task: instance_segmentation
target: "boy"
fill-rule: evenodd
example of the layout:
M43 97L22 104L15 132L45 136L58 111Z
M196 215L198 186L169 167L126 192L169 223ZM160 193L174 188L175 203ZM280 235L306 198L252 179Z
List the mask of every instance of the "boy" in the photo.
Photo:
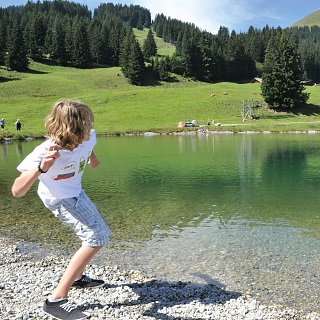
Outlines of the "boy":
M73 100L59 100L53 105L52 112L45 118L45 125L48 139L37 147L21 163L17 169L22 173L13 183L12 192L15 197L21 197L25 195L37 179L39 179L38 194L46 207L63 223L73 229L82 242L82 246L71 259L58 285L51 296L45 301L43 309L45 313L59 319L83 319L88 316L68 302L68 293L71 287L91 288L104 285L103 280L95 280L84 275L85 268L92 258L104 245L108 244L111 232L107 223L103 218L99 211L82 189L81 180L86 164L93 168L97 167L100 163L92 150L96 142L96 136L92 126L93 120L93 114L89 107L79 101Z

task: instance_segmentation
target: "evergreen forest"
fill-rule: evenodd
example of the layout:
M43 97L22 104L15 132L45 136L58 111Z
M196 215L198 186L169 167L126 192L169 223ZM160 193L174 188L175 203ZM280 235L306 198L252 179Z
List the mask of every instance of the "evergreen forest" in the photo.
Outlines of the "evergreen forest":
M98 66L120 66L123 73L130 83L140 86L146 73L151 74L157 79L168 82L172 73L197 80L208 82L226 81L239 82L249 81L254 77L261 77L268 46L272 40L286 32L297 50L301 59L302 80L310 79L320 83L320 26L294 27L285 29L266 26L260 30L250 25L247 32L238 34L221 25L216 35L203 30L193 24L157 14L152 22L150 10L137 5L126 5L103 3L91 12L87 6L60 0L37 2L28 1L25 5L0 8L0 65L10 70L27 71L30 59L37 61L46 60L58 65L86 68ZM158 56L154 38L154 34L175 47L175 54L168 56ZM150 30L142 46L135 37L134 29L142 30L146 28Z

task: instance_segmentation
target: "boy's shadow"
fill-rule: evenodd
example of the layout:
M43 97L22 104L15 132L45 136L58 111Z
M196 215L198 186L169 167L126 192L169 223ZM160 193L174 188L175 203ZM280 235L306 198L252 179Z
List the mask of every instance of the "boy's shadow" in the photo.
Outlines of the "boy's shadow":
M133 301L115 302L109 306L115 309L122 307L128 307L138 305L151 305L148 309L143 311L142 316L152 317L156 319L175 320L190 320L201 319L199 318L193 318L168 315L160 311L165 308L170 308L179 305L186 305L195 302L199 302L204 305L213 304L222 304L232 299L236 299L242 295L238 292L228 291L224 289L224 285L212 279L208 276L200 274L196 275L205 280L211 280L209 284L197 284L189 282L171 282L159 280L153 280L143 283L135 283L119 285L105 285L105 289L120 287L129 287L139 297ZM104 308L104 305L96 305L89 304L86 309L97 308Z

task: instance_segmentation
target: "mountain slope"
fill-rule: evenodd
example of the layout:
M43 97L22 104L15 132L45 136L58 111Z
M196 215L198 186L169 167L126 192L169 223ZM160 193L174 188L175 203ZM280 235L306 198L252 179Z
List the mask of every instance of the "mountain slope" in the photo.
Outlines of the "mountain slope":
M317 11L311 14L300 20L292 25L292 27L296 26L299 27L308 26L310 27L314 25L320 26L320 10Z

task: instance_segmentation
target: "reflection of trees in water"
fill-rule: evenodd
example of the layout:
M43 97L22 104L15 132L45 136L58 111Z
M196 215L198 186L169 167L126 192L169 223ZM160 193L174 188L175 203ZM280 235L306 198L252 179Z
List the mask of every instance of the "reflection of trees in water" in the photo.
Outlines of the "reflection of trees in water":
M255 224L265 223L280 224L278 225L288 224L307 229L312 230L319 228L316 221L316 208L320 206L320 199L317 195L320 181L314 174L306 177L310 164L310 156L313 157L311 161L314 168L317 167L317 150L314 150L313 145L306 144L292 145L291 140L272 143L268 140L268 144L260 144L250 136L243 138L242 143L238 145L237 153L239 174L239 192L234 194L236 201L228 203L230 213L225 212L222 216L223 221L230 224L233 219L239 219L244 218L243 222Z
M262 171L262 184L268 188L272 188L275 191L285 185L287 189L290 186L299 186L304 171L306 166L306 158L307 160L306 152L300 149L286 148L277 148L268 152L267 156L265 158Z
M7 186L7 182L5 178L5 173L7 170L8 163L7 146L5 142L0 142L1 150L0 169L0 198L4 199L5 196L7 196L7 190L8 190ZM1 203L1 199L0 201Z
M2 153L1 151L2 161L3 159L6 163L8 161L8 145L9 147L12 152L14 148L16 150L17 158L18 159L14 158L17 162L18 163L22 161L23 159L23 153L22 142L20 141L16 141L12 143L12 141L7 141L3 142L0 142L1 149ZM10 159L9 160L11 161L13 160L11 152L9 156Z
M220 228L226 228L240 220L262 222L280 219L295 220L303 211L303 218L308 214L310 219L303 219L302 225L312 222L312 207L305 211L305 206L320 206L320 198L313 201L306 201L305 194L318 192L320 181L317 177L318 159L317 149L304 138L298 145L294 144L285 135L268 137L264 135L228 136L206 136L201 139L181 137L164 139L112 139L113 148L98 145L97 153L102 160L102 164L98 170L88 169L82 185L112 227L114 240L142 240L151 238L155 231L162 230L170 236L179 234L179 230L189 226L195 227L215 219L219 221ZM65 236L70 242L74 240L73 236L65 235L68 231L51 219L51 215L42 215L46 210L36 194L36 183L32 192L20 201L11 197L10 190L13 178L18 175L15 167L39 142L24 142L5 145L8 162L0 167L8 181L4 182L0 179L0 204L6 211L5 217L11 215L13 226L14 220L21 221L20 228L26 225L31 238L32 222L40 231L35 230L35 235L41 234L42 239L46 237L46 232L51 231L50 237L59 243ZM34 216L28 215L22 217L21 212L37 211ZM310 172L310 163L314 171ZM306 170L310 176L306 179Z
M7 154L6 143L4 143L0 142L1 147L2 151L2 161L3 159L6 164L7 161Z
M270 149L263 162L261 185L259 191L261 215L268 219L284 219L292 225L301 228L311 229L318 228L314 220L317 210L312 209L320 206L320 200L318 196L318 188L315 188L305 175L308 168L308 157L309 151L298 148L280 146Z
M198 225L207 215L202 215L200 210L201 202L197 197L198 191L192 182L186 184L185 179L180 179L178 173L169 169L153 168L136 168L130 175L127 184L127 192L131 200L131 220L126 222L127 226L136 230L141 228L149 231L147 237L151 237L155 229L168 230L172 227L182 228L188 225L192 222L193 225ZM127 225L131 222L139 222L135 227ZM136 218L132 219L133 215ZM180 191L185 190L185 192Z
M17 145L16 149L18 157L18 158L21 162L23 159L23 154L22 145L21 141L19 141L15 144Z

